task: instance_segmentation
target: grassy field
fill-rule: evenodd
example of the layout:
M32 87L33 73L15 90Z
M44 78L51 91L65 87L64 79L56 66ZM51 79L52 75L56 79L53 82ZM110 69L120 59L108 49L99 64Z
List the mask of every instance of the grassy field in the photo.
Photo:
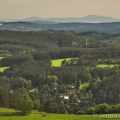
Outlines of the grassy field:
M6 69L10 67L0 67L0 72L2 72Z
M44 118L40 113L39 115L35 115L33 114L32 116L32 114L28 116L6 116L0 117L0 120L100 120L98 119L106 120L110 120L108 119L113 120L119 120L120 118L120 117L114 117L116 116L110 117L111 116L106 117L102 117L99 115L94 115L96 116L92 115L69 115L63 114L65 115L59 114L47 114Z
M54 114L46 113L46 115L44 118L43 114L45 113L41 113L36 111L32 111L32 113L30 115L26 116L0 116L0 120L99 120L97 119L108 120L110 119L113 120L111 119L115 120L119 120L120 118L120 114L117 114L117 116L112 114L112 116L107 114L107 116L101 115L75 115L71 114L73 115L65 114ZM3 112L16 112L14 109L0 108L0 113Z
M10 67L0 67L0 72L2 72L6 69ZM5 57L0 57L0 60L4 58Z
M5 57L0 57L0 60L4 58Z
M0 112L16 112L16 110L14 109L2 108L0 108Z
M100 64L98 65L97 66L97 67L104 68L113 68L115 66L112 64L108 65L110 64Z
M68 60L67 61L71 59L75 59L73 58L66 58L62 59L56 59L51 61L52 63L52 67L60 67L61 66L61 62L64 60ZM116 65L112 64L100 64L98 65L97 66L97 67L104 68L112 68Z
M52 63L52 67L60 67L61 66L61 62L64 60L68 60L67 61L73 58L67 58L65 59L56 59L51 61Z

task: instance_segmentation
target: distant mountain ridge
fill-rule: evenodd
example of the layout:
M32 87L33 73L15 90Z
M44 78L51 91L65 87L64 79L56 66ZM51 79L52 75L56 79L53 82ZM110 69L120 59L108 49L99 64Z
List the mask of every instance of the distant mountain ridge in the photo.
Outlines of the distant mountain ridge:
M23 19L23 21L51 21L55 22L64 23L65 22L66 23L71 22L75 22L90 23L94 23L109 22L120 22L120 19L116 19L111 17L102 16L94 15L90 15L88 16L77 18L73 17L65 18L45 18L45 19L37 17L31 17Z
M10 19L9 23L8 21L0 21L0 30L11 30L28 31L34 31L51 30L64 30L81 31L95 31L99 32L116 33L120 33L120 21L119 19L115 19L110 17L99 16L93 15L89 15L91 16L88 16L80 18L48 18L44 19L37 17L30 17L25 19L12 21Z
M15 19L11 20L4 19L0 19L1 22L4 22L2 21L7 22L12 22L21 21L30 22L37 21L41 22L44 21L42 22L56 23L54 22L59 23L65 23L74 22L89 23L97 23L112 22L120 22L120 19L116 19L111 17L102 16L94 15L89 15L87 16L78 18L72 17L70 17L66 18L68 17L64 18L45 18L35 17L37 16L30 17L23 19L18 19L20 20Z

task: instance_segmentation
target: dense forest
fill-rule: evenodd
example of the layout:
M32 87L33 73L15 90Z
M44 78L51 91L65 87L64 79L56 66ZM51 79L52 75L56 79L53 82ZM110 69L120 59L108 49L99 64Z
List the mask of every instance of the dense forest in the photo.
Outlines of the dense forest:
M59 23L51 21L22 21L10 22L6 22L0 21L1 27L0 25L0 30L6 30L23 31L35 31L52 30L65 30L66 32L66 30L70 31L68 30L77 31L85 31L83 32L90 31L94 31L108 33L120 33L120 22L109 22L93 23L77 22L73 22Z
M0 73L0 107L3 107L19 109L21 110L19 102L18 102L20 98L22 99L28 100L29 106L31 105L31 108L36 109L42 111L53 113L72 113L76 114L91 113L102 113L114 113L119 111L120 95L120 43L120 33L113 34L109 33L101 33L94 31L83 32L73 31L68 31L58 30L60 31L51 30L36 32L31 32L0 30L0 68L5 67L9 67ZM52 60L56 59L63 59L59 67L52 66ZM99 67L99 65L104 65L105 63L108 67ZM66 58L71 58L70 60L66 60ZM23 111L23 115L24 113L27 111ZM25 95L25 97L20 97ZM114 67L110 67L111 65ZM100 106L104 106L103 108Z

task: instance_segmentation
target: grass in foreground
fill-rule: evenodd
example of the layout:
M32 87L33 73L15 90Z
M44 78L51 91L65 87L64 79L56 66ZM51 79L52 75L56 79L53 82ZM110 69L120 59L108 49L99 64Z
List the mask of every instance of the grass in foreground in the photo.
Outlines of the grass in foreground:
M98 119L106 120L110 120L108 119L115 120L119 120L120 118L120 114L114 114L116 115L112 114L105 114L108 116L102 115L76 115L70 114L72 115L66 114L54 114L46 113L46 114L45 118L43 115L45 113L41 113L36 111L32 111L32 113L30 115L26 116L0 116L0 120L100 120ZM14 109L0 108L0 112L16 112Z
M120 117L110 117L112 118L108 117L102 117L99 115L94 115L96 116L92 115L74 115L60 114L48 114L44 117L43 118L42 114L36 114L38 115L33 114L32 116L32 114L28 116L8 116L0 117L0 120L100 120L98 119L106 120L110 120L108 119L115 120L119 120L120 118Z

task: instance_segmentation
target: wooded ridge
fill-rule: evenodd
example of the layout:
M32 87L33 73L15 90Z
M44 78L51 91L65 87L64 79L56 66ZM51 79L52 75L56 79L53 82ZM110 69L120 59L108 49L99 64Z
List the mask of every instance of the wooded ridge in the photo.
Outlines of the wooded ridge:
M0 67L9 67L0 73L0 107L14 108L21 110L23 114L29 113L32 109L39 109L37 110L53 113L66 113L80 114L89 113L89 114L93 112L100 113L101 106L105 106L104 108L107 109L107 112L103 109L102 112L105 113L117 113L120 101L120 43L119 45L120 38L120 34L103 33L99 33L95 31L84 32L70 31L62 31L64 30L56 31L53 30L34 32L0 30ZM52 66L52 60L63 59L60 66L56 67ZM104 64L108 64L108 67L97 67ZM27 106L26 109L22 110L24 106ZM18 103L22 102L23 106ZM70 60L66 60L67 58L71 58ZM110 67L111 64L114 67ZM16 97L18 93L19 97Z

